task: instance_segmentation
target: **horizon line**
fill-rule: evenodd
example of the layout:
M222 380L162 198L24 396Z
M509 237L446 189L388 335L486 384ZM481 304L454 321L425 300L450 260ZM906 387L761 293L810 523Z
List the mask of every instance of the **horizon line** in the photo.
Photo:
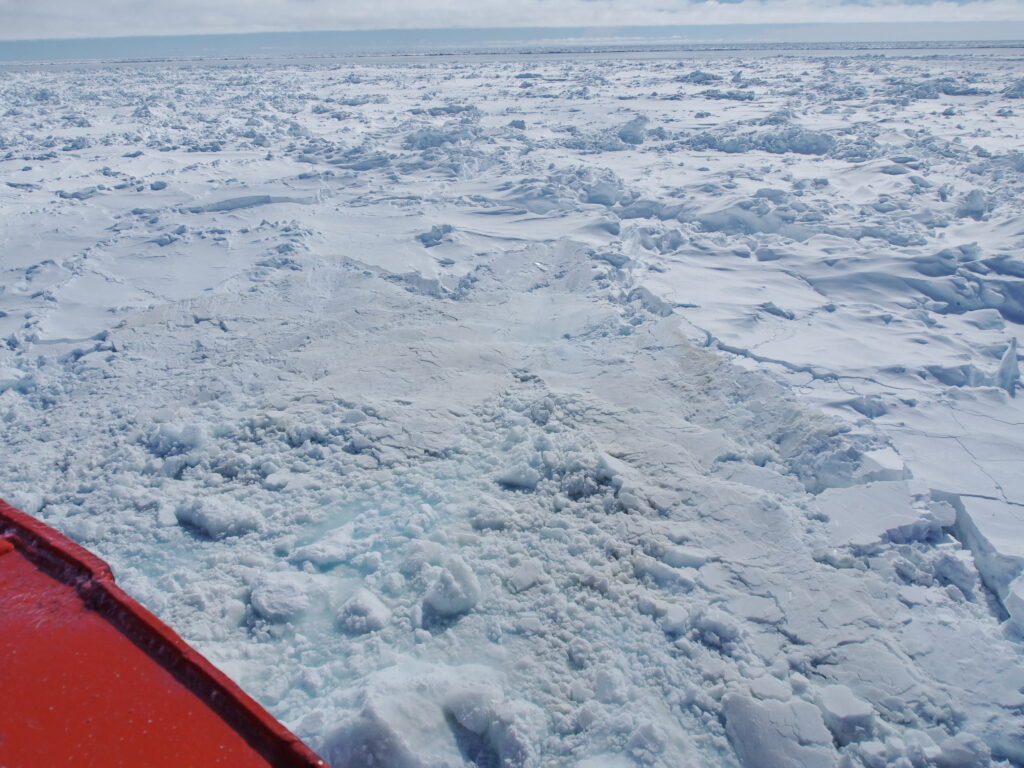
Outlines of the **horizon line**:
M576 38L622 37L629 31L648 30L670 36L669 30L753 27L786 29L825 27L853 27L882 28L905 27L940 27L957 28L1003 24L1021 28L1013 31L1024 36L1024 22L1002 22L981 20L953 21L940 20L923 22L897 21L750 22L672 24L668 25L531 25L490 27L468 26L350 28L346 29L299 29L232 32L154 33L119 35L22 38L0 38L0 45L54 43L77 41L122 41L129 40L226 37L237 38L273 35L347 35L393 33L407 34L447 32L540 32L577 31ZM862 39L842 41L852 43L897 42L1024 42L1024 37L1003 38L903 40L898 41ZM604 36L587 34L599 31L616 32L619 34ZM784 43L791 42L810 43L827 41L763 41Z

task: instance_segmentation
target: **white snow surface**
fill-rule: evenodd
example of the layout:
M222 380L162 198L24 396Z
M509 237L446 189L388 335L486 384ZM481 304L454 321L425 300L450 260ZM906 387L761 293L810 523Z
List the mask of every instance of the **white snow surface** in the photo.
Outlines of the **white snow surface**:
M371 63L179 64L9 70L0 85L0 494L105 557L123 585L337 767L741 766L954 767L1024 764L1024 417L1017 344L1024 322L1024 61L1012 50L996 56L720 56L713 59L451 58Z

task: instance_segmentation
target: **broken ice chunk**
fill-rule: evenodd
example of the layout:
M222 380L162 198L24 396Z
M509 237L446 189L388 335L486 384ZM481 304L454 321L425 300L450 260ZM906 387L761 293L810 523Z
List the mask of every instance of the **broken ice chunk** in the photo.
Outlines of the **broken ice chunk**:
M420 233L415 237L427 248L431 248L451 239L451 234L454 230L453 226L446 224L433 226L429 232Z
M726 719L726 732L744 768L832 768L836 763L836 755L832 745L832 738L823 721L821 713L816 707L803 700L759 702L747 696L731 693L724 699L723 713Z
M176 518L180 524L196 528L211 539L220 539L226 537L240 535L260 529L260 519L253 510L231 498L220 496L215 496L196 500L184 504L176 510Z
M633 119L619 128L617 135L623 142L634 145L639 145L643 143L644 139L644 130L648 121L646 117L642 116L638 116Z
M1015 396L1015 389L1020 383L1020 374L1017 356L1017 340L1013 337L1001 359L999 367L995 376L995 385L1007 391L1011 396Z
M521 464L508 470L497 477L498 484L507 489L512 490L535 490L541 479L540 473L533 468L525 464Z
M14 368L0 366L0 392L13 388L17 385L26 374L19 370Z
M1021 517L1014 508L1002 501L953 495L943 495L957 510L955 529L957 538L970 549L982 580L1001 602L1017 628L1024 632L1024 539L1021 535Z
M1019 633L1024 634L1024 576L1018 576L1009 586L1003 602L1011 621L1014 625Z
M648 578L660 586L680 586L687 589L692 588L695 582L696 572L689 569L679 569L646 555L638 554L631 559L635 575L640 579Z
M545 724L544 714L535 706L524 701L506 699L491 670L470 665L455 667L429 667L417 664L400 664L371 674L364 682L361 711L345 720L325 738L324 755L335 768L362 768L370 766L392 766L396 768L465 768L469 765L529 768L536 765L536 748ZM464 757L468 754L475 755L472 763Z
M828 536L835 546L868 547L886 538L902 541L926 540L939 534L940 525L928 509L915 508L907 481L874 482L845 488L831 488L822 493L815 499L819 510L828 517Z
M856 697L848 687L841 685L831 685L824 688L819 694L818 703L823 713L825 724L834 735L837 743L841 746L868 738L872 735L874 727L874 710L870 704Z
M446 559L444 566L428 590L424 598L424 604L436 614L442 616L453 616L465 613L472 609L480 599L481 589L475 574L461 557L453 556Z
M377 596L365 589L360 588L341 606L337 618L338 626L344 631L350 634L364 634L382 629L390 620L391 612Z
M856 476L860 480L865 482L878 481L894 481L908 479L910 476L902 459L893 448L888 446L883 448L865 452L861 458L861 467Z
M661 618L659 623L662 629L667 635L676 637L684 635L690 629L691 623L689 614L685 609L677 605L673 604L666 607L664 616Z
M501 501L489 496L483 496L468 512L471 527L478 530L503 530L514 515L514 510L508 505Z
M397 696L387 689L381 694L371 688L359 714L343 722L326 740L324 754L336 768L357 768L361 766L400 766L404 768L462 768L465 764L460 756L457 744L441 710L432 699L430 688L423 690L413 687L405 695Z
M535 740L545 717L540 710L525 701L503 701L501 689L493 686L480 686L475 688L459 691L448 697L444 705L444 711L460 726L481 740L479 754L485 759L476 761L478 765L485 764L528 767L535 764ZM463 737L462 743L472 741Z
M543 579L544 575L544 566L539 560L531 559L521 563L512 570L507 579L508 586L512 592L517 593L525 591Z
M289 558L291 562L298 564L309 562L320 569L327 569L348 561L369 549L374 543L374 537L358 540L354 539L354 522L348 522L317 541L297 549Z
M671 566L678 568L700 568L713 557L704 550L692 546L666 545L659 559Z
M991 752L988 746L978 737L969 733L963 732L942 742L941 747L941 753L935 760L935 765L939 768L988 768L991 764Z
M788 701L792 696L792 690L789 684L771 675L764 675L755 679L750 682L750 689L752 694L759 699L774 699L782 701Z
M265 574L261 577L252 591L250 601L253 608L258 615L272 622L283 622L295 620L303 615L309 607L311 601L308 589L308 577L299 572L274 572Z

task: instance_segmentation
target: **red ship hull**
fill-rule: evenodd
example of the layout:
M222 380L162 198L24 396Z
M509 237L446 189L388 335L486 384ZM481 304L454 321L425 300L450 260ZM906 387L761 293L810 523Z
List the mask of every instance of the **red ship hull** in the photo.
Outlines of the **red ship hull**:
M169 628L115 585L110 568L101 560L51 528L0 500L0 727L0 768L36 768L43 765L183 767L192 766L271 766L275 768L327 768L327 764Z

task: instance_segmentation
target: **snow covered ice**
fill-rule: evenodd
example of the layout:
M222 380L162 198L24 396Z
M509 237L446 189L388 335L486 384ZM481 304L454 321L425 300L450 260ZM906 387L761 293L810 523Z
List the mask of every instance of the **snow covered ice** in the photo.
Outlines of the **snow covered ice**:
M0 440L0 494L105 557L124 586L337 767L730 766L957 767L1024 764L1024 416L1018 354L1024 311L1024 58L1011 47L994 53L783 55L736 51L708 58L559 56L11 67L0 84Z

